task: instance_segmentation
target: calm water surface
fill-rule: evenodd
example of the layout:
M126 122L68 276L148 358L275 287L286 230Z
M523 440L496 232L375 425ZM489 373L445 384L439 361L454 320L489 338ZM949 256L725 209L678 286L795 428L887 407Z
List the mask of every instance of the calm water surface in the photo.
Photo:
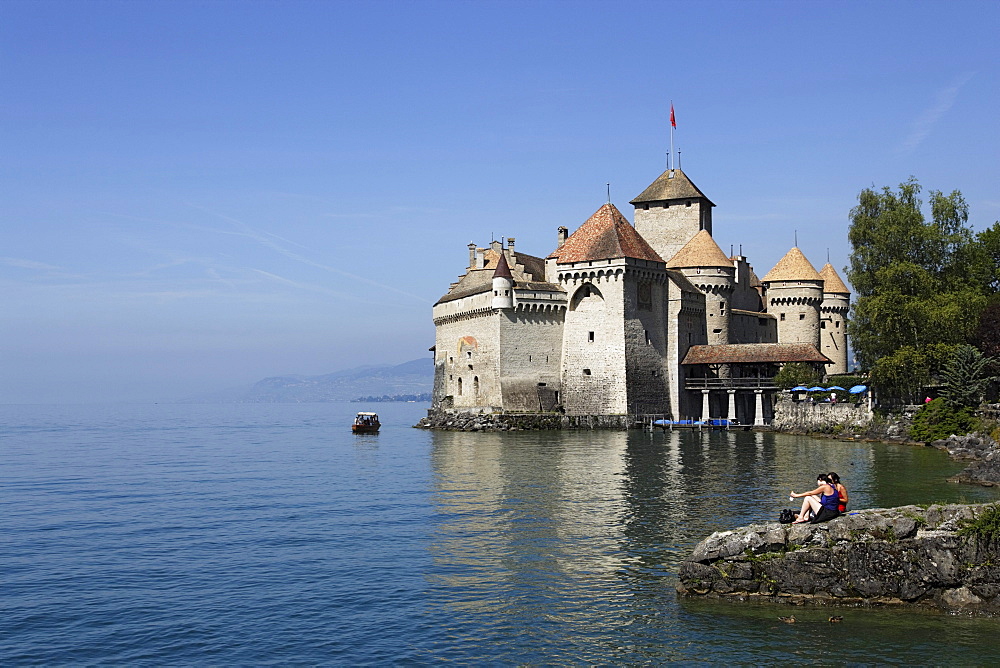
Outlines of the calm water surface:
M992 490L944 482L961 467L930 448L834 442L780 435L731 432L657 434L608 432L495 434L431 433L410 428L426 409L422 404L344 404L296 405L0 406L0 531L0 660L5 664L433 664L587 664L808 662L813 663L988 664L1000 661L1000 621L895 611L843 610L844 624L828 625L829 610L797 609L795 626L776 622L784 607L679 601L674 593L678 563L694 544L713 531L776 517L791 489L805 490L819 471L837 470L851 489L852 508L997 498ZM348 426L354 411L378 409L385 425L378 436L352 436Z

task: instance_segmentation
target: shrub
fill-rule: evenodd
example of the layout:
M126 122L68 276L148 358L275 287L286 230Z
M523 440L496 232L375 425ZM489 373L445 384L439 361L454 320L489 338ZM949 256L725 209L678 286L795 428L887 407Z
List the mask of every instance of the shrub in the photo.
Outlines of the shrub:
M784 365L775 377L774 381L776 385L782 388L787 389L800 385L813 386L819 381L819 375L810 365L800 362L793 362Z
M1000 538L1000 505L993 505L984 509L983 513L973 520L964 523L957 533L962 536L970 536L986 541L990 541Z
M975 430L977 422L976 418L968 408L954 408L942 399L938 398L926 404L914 415L913 422L910 432L910 438L916 441L927 442L946 438L952 434L963 435Z

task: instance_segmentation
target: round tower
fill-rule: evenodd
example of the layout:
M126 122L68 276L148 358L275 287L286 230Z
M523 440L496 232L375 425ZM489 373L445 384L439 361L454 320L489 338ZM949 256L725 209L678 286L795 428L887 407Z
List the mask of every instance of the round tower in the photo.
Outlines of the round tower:
M767 311L776 317L778 343L808 343L820 350L820 308L823 302L823 279L797 246L793 247L761 281L766 288L765 299Z
M667 269L679 269L705 296L707 343L711 345L721 345L730 343L730 302L734 287L735 277L735 268L732 262L718 246L707 230L702 229L667 262Z
M514 307L513 296L513 278L506 257L506 252L500 251L498 263L493 275L492 282L493 293L492 304L492 309L510 309Z
M823 299L820 310L820 324L821 344L820 351L835 363L827 367L829 374L848 373L848 366L846 320L850 305L850 292L831 264L827 262L819 273L824 282Z

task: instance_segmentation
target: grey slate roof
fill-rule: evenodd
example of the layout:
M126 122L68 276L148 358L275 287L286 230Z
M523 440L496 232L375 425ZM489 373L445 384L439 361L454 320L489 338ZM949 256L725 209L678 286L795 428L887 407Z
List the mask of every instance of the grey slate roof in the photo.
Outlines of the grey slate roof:
M492 279L499 266L501 254L486 248L484 252L485 263L483 269L469 269L449 291L435 303L439 304L485 292L492 291ZM508 265L508 270L517 290L523 289L539 292L565 292L561 287L544 281L544 259L518 252L514 252L515 265L524 265L524 271Z
M706 200L710 206L715 206L695 185L681 169L667 169L639 195L629 202L634 205L638 203L682 199L691 199L700 198Z

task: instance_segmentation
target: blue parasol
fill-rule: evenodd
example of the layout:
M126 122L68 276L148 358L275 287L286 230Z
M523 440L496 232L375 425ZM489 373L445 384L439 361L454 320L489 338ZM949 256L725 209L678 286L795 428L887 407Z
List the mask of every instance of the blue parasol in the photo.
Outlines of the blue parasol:
M850 388L849 392L852 394L856 394L864 392L867 390L867 386L863 385L857 385Z
M825 388L819 387L820 386L815 386L807 389L809 390L807 391L811 392L820 391L818 392L826 391Z
M828 391L846 391L845 388L838 386L835 385L828 388L827 387Z
M805 386L801 385L799 386L794 387L789 391L808 391L808 390Z

